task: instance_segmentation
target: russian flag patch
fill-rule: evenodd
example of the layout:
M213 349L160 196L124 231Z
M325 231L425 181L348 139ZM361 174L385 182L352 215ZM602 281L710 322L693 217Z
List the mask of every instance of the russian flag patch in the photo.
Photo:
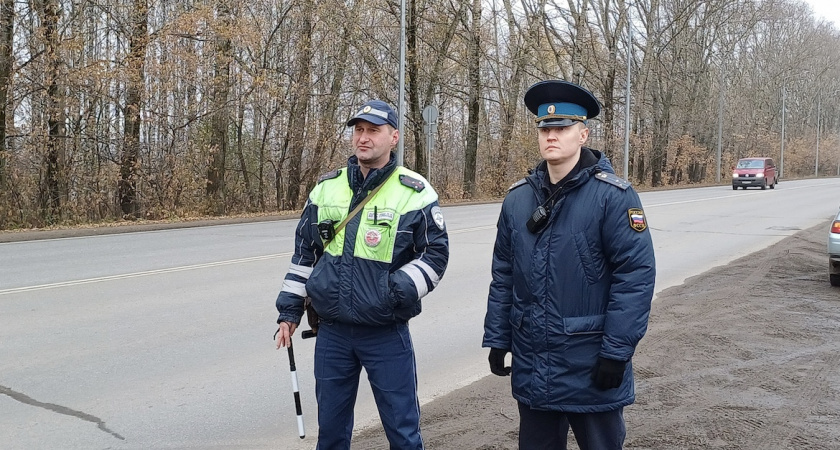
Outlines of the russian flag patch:
M637 232L641 232L647 229L647 225L644 213L642 209L638 208L629 208L628 211L629 223L631 228Z

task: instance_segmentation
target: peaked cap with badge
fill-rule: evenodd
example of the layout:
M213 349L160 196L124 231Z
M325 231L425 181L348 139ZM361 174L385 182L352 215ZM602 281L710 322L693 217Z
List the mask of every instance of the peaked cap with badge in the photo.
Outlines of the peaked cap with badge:
M395 128L399 128L397 115L393 109L386 103L380 100L370 100L364 104L356 114L345 123L349 127L355 125L360 119L371 123L375 125L381 125L388 124Z
M566 127L578 122L585 122L589 119L596 117L601 111L600 103L591 92L576 84L561 80L545 80L532 85L525 94L524 101L527 108L536 116L535 120L538 128L551 127Z

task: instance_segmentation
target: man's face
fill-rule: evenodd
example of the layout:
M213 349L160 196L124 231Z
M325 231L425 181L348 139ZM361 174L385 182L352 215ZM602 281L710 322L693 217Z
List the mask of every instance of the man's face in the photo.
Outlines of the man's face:
M370 169L384 167L390 159L390 150L397 144L399 137L399 131L387 124L381 125L375 125L369 122L362 120L358 120L354 125L352 139L352 144L360 165L365 168Z
M589 130L582 122L576 122L568 127L550 127L538 128L538 134L540 151L541 157L550 164L562 164L574 160L578 157L579 151L588 138Z

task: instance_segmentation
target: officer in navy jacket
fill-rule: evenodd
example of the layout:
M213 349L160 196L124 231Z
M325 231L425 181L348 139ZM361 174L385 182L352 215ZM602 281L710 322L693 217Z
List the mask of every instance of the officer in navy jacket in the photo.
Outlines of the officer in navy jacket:
M436 192L421 176L397 164L392 150L399 138L396 112L384 102L371 99L346 124L352 128L354 153L345 167L323 175L310 193L296 231L294 255L276 302L279 328L276 337L278 349L287 346L302 317L306 297L320 318L314 357L319 430L317 449L350 449L354 407L361 369L367 373L390 448L422 449L414 349L407 322L421 312L421 299L436 287L445 271L449 258L448 237Z
M637 344L646 332L655 280L654 250L639 196L628 182L616 176L607 158L602 153L584 146L589 134L586 122L600 112L600 104L588 90L568 82L550 79L531 86L525 96L525 104L536 117L542 161L531 174L513 185L504 201L497 226L483 345L490 348L489 360L492 373L502 376L512 374L512 391L520 410L520 449L566 448L566 436L570 425L581 449L622 449L625 433L623 407L635 401L632 359ZM506 353L511 353L511 367L505 367Z

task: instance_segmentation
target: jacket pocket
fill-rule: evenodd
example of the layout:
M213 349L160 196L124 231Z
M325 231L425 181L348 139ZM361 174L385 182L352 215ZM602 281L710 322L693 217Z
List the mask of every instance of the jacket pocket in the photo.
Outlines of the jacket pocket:
M306 284L307 293L311 300L313 306L320 316L325 319L333 320L337 318L339 314L339 307L338 303L339 299L338 291L336 290L337 284L334 280L338 278L334 271L334 266L327 261L321 261L315 267Z
M596 259L588 243L588 240L584 232L574 233L574 242L588 283L593 284L597 283L600 277L601 269L600 260Z
M594 315L590 316L570 317L563 318L563 324L564 334L569 335L602 334L603 332L605 321L605 315Z
M386 324L394 322L394 313L397 301L391 288L390 276L386 269L376 273L376 291L374 295L367 295L360 298L360 305L363 309L368 322L371 324Z
M386 295L387 303L393 312L395 318L399 321L407 322L410 319L420 314L422 307L421 299L417 298L417 294L408 294L402 291L400 284L393 281L394 276L404 277L402 274L398 275L386 273L386 282L388 286Z

